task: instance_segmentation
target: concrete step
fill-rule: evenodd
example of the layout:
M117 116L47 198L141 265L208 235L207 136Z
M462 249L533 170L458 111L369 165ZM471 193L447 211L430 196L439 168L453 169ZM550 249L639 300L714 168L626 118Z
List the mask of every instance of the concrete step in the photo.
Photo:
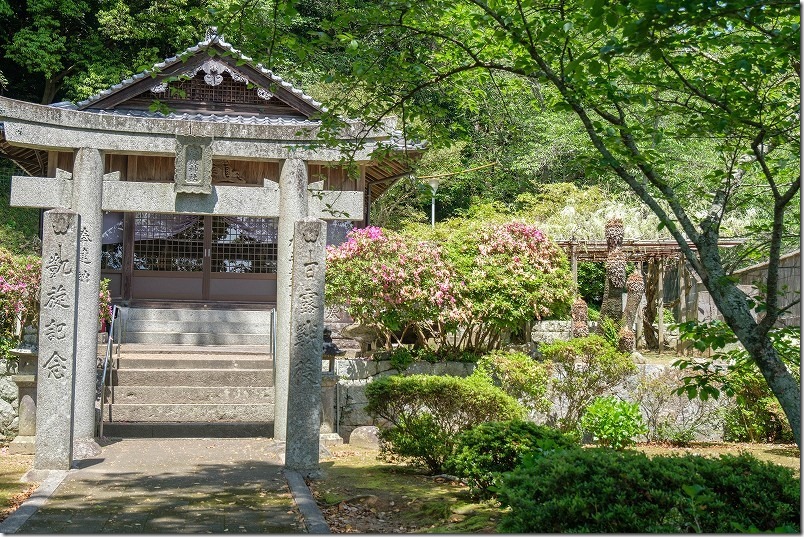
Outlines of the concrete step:
M164 320L131 320L126 323L125 333L144 332L158 332L177 333L182 332L200 333L211 332L233 334L270 334L270 324L259 322L230 322L208 321Z
M105 411L105 419L112 422L126 421L131 422L241 422L272 421L274 417L274 407L273 403L253 404L115 404L107 405Z
M203 332L181 333L149 332L136 332L126 331L123 336L123 343L148 344L155 345L159 344L180 345L270 345L270 337L269 333L258 333L238 334Z
M185 423L160 423L104 422L103 435L108 438L257 438L261 437L272 438L274 429L273 421L265 422L219 422L211 423L207 422Z
M122 311L124 321L129 322L143 320L168 321L191 321L210 322L251 323L258 322L270 325L270 310L240 310L193 308L155 308L137 307Z
M237 355L175 354L126 354L119 357L117 364L118 369L252 369L271 369L273 362L271 356L263 356L247 355L243 356Z
M197 403L204 404L214 403L229 404L274 404L274 388L270 387L222 386L116 386L106 388L108 401L114 404L165 404L172 403L193 404Z
M263 356L270 355L271 349L269 345L176 345L165 344L156 345L136 343L121 344L121 356L130 355L184 355L197 354L212 355Z
M273 369L263 368L265 369L231 369L223 370L175 369L122 369L112 371L111 384L115 386L191 386L268 387L273 386Z

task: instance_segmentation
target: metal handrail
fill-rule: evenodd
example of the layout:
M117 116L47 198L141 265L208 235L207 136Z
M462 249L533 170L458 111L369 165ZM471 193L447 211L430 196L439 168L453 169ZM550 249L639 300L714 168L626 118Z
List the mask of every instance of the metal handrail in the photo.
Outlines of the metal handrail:
M273 308L270 312L270 346L272 358L272 363L275 372L276 366L276 308Z
M118 315L119 309L117 305L113 305L111 319L109 330L105 355L103 363L103 368L100 391L100 410L97 427L99 439L103 437L103 423L105 400L105 392L108 368L112 353L112 350L115 340L114 336L115 332L115 321ZM118 341L117 346L117 353L119 356L120 348L120 344Z

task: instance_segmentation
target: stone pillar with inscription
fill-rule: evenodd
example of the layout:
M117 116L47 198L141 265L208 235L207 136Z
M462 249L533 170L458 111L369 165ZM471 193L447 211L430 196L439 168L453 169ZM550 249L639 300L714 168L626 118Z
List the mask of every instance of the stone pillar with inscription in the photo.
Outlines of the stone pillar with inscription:
M277 283L276 349L275 364L275 403L274 438L278 440L286 440L288 403L289 352L291 341L291 300L293 269L293 246L295 221L306 218L308 209L307 198L308 179L307 162L297 158L288 158L284 163L281 170L279 183L280 189L280 216L278 222Z
M78 266L78 314L75 388L74 458L81 459L92 457L100 453L100 448L94 439L96 416L95 412L97 363L98 306L102 233L102 198L104 167L104 157L98 149L81 148L76 153L73 171L73 209L80 214L80 252Z
M43 228L42 272L40 306L38 370L37 374L36 431L34 470L69 470L73 456L73 401L78 311L76 304L78 289L78 266L80 227L80 217L76 212L63 209L54 209L44 213Z
M293 275L290 341L286 444L285 451L285 466L309 476L317 473L319 469L319 434L321 423L321 389L324 306L324 287L326 232L326 222L316 219L304 219L296 223L293 251Z

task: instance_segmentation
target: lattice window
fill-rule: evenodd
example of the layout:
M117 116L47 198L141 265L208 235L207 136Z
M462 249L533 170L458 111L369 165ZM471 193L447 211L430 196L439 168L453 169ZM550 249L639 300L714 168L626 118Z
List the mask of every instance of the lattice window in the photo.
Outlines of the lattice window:
M135 231L134 254L134 270L183 271L198 272L203 270L204 233L203 216L181 215L166 215L147 213L137 213L134 220Z
M252 87L243 82L236 82L227 73L223 73L223 81L214 87L206 83L202 72L191 79L178 81L170 83L170 99L175 100L181 100L224 103L231 104L266 104L265 100L259 97L256 88Z
M124 241L123 228L123 213L117 212L103 213L102 228L102 240L101 269L106 270L121 271L123 262L123 245Z
M236 273L276 273L277 267L277 219L271 218L236 217L212 217L211 272Z

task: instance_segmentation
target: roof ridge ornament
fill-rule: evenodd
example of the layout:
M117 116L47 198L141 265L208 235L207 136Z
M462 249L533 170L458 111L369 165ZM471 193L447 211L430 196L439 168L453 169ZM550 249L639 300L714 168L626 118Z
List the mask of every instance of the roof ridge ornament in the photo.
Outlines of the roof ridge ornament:
M218 34L218 30L217 26L209 26L206 31L205 37L205 41L210 42L215 40L224 41L223 36Z

